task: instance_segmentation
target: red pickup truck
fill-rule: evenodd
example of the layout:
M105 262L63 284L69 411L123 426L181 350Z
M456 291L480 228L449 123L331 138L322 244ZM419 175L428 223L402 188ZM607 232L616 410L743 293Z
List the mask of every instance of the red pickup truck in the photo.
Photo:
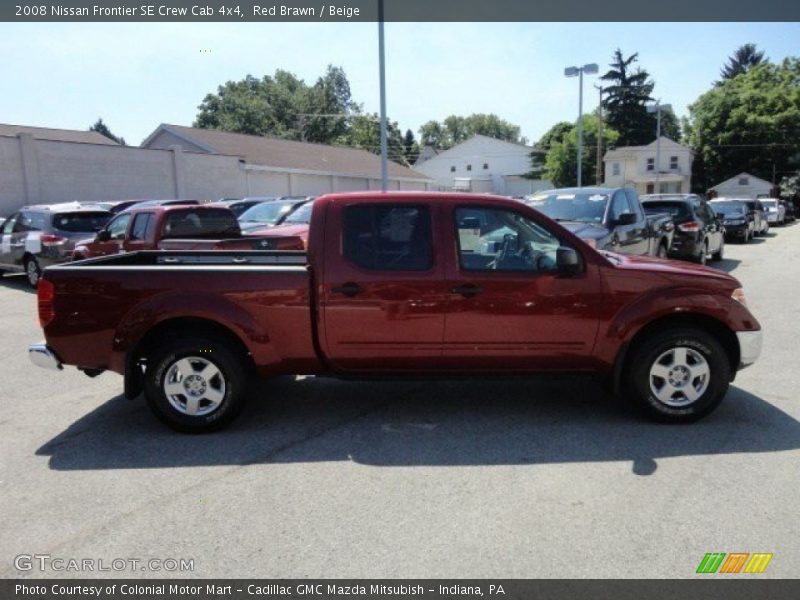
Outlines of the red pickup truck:
M73 365L93 376L107 369L124 375L126 397L144 394L155 415L178 431L206 431L226 425L241 410L249 375L320 374L354 377L438 374L473 375L578 372L599 374L653 418L669 422L693 421L711 412L722 400L737 370L754 362L760 353L761 327L746 306L740 283L728 274L707 267L648 257L631 257L593 249L553 220L518 201L488 195L366 192L326 195L314 203L307 254L295 251L240 252L150 251L100 258L45 268L38 290L39 317L47 340L28 349L33 363L52 368Z
M298 236L272 236L268 239L254 236L243 237L235 214L228 208L216 206L162 205L143 208L133 208L120 213L110 220L96 236L76 243L72 256L73 260L79 260L123 252L146 250L202 250L209 249L246 250L295 249L302 248L302 239Z

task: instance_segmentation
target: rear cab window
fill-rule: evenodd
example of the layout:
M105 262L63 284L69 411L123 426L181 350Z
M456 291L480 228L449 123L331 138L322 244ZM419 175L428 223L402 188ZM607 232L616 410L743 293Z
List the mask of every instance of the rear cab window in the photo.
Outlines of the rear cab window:
M430 210L424 205L360 204L344 207L343 216L343 253L346 260L352 264L363 269L379 271L429 271L433 265L433 248Z
M227 236L236 235L240 232L238 221L232 212L226 209L191 209L187 210L173 211L168 212L164 224L163 239L176 238L218 238ZM133 227L136 228L136 220Z

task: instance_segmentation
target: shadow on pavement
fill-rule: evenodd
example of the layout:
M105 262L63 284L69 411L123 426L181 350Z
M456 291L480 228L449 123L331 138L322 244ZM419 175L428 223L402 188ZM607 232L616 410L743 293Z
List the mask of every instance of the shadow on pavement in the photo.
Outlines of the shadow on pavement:
M740 265L741 261L736 259L728 258L726 257L719 261L709 263L708 267L709 266L729 273L733 271Z
M631 461L633 474L650 475L656 471L658 459L667 457L770 452L800 448L800 422L763 400L733 386L723 404L709 418L688 426L659 425L640 418L602 391L600 385L592 380L519 379L417 382L354 382L310 378L298 381L282 378L259 385L240 419L223 432L205 435L184 435L172 432L154 419L142 402L113 398L76 422L36 451L38 455L50 456L49 467L56 470L126 469L344 461L375 466L533 465L570 462Z
M29 284L24 274L15 274L0 274L0 286L8 288L33 294L37 292Z

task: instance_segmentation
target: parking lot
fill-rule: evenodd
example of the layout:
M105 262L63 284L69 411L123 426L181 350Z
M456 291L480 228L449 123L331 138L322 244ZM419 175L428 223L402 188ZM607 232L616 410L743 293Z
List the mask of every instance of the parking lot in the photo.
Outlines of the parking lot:
M192 573L128 573L135 576L230 577L691 577L706 552L769 552L775 555L762 577L795 577L800 567L800 546L795 527L800 476L800 409L796 401L800 263L800 225L789 225L747 245L728 245L721 267L739 278L766 335L761 360L739 374L721 407L707 419L690 426L663 426L636 417L590 380L511 380L361 383L309 378L286 378L258 385L242 418L222 433L197 436L177 435L156 421L142 402L121 398L122 378L110 373L91 380L74 369L48 373L28 363L27 344L41 340L33 294L19 276L0 281L0 351L3 397L0 424L0 531L0 576L123 576L127 573L19 572L13 562L20 553L110 561L116 558L195 559Z

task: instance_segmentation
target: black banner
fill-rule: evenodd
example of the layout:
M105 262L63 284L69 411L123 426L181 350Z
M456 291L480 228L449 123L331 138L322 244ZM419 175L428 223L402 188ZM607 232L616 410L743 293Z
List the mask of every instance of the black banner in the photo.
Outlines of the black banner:
M1 580L0 596L3 600L18 599L41 600L81 600L91 598L102 600L233 600L256 599L270 600L306 598L314 600L351 599L423 599L428 600L488 598L507 600L709 600L720 598L725 600L794 599L800 597L800 580L762 580L739 576L728 577L712 575L704 579L682 580L522 580L518 579L448 580L232 580L228 579L136 580L95 579L91 580Z
M664 2L643 2L639 0L607 0L600 2L581 0L385 0L385 21L408 22L507 22L518 21L541 22L564 21L606 22L619 21L670 21L674 22L707 21L800 21L800 2L794 0L675 0ZM379 0L282 0L278 2L251 0L212 0L205 2L194 0L62 0L54 2L19 0L0 3L0 21L55 22L99 21L136 22L179 21L284 22L377 21Z

